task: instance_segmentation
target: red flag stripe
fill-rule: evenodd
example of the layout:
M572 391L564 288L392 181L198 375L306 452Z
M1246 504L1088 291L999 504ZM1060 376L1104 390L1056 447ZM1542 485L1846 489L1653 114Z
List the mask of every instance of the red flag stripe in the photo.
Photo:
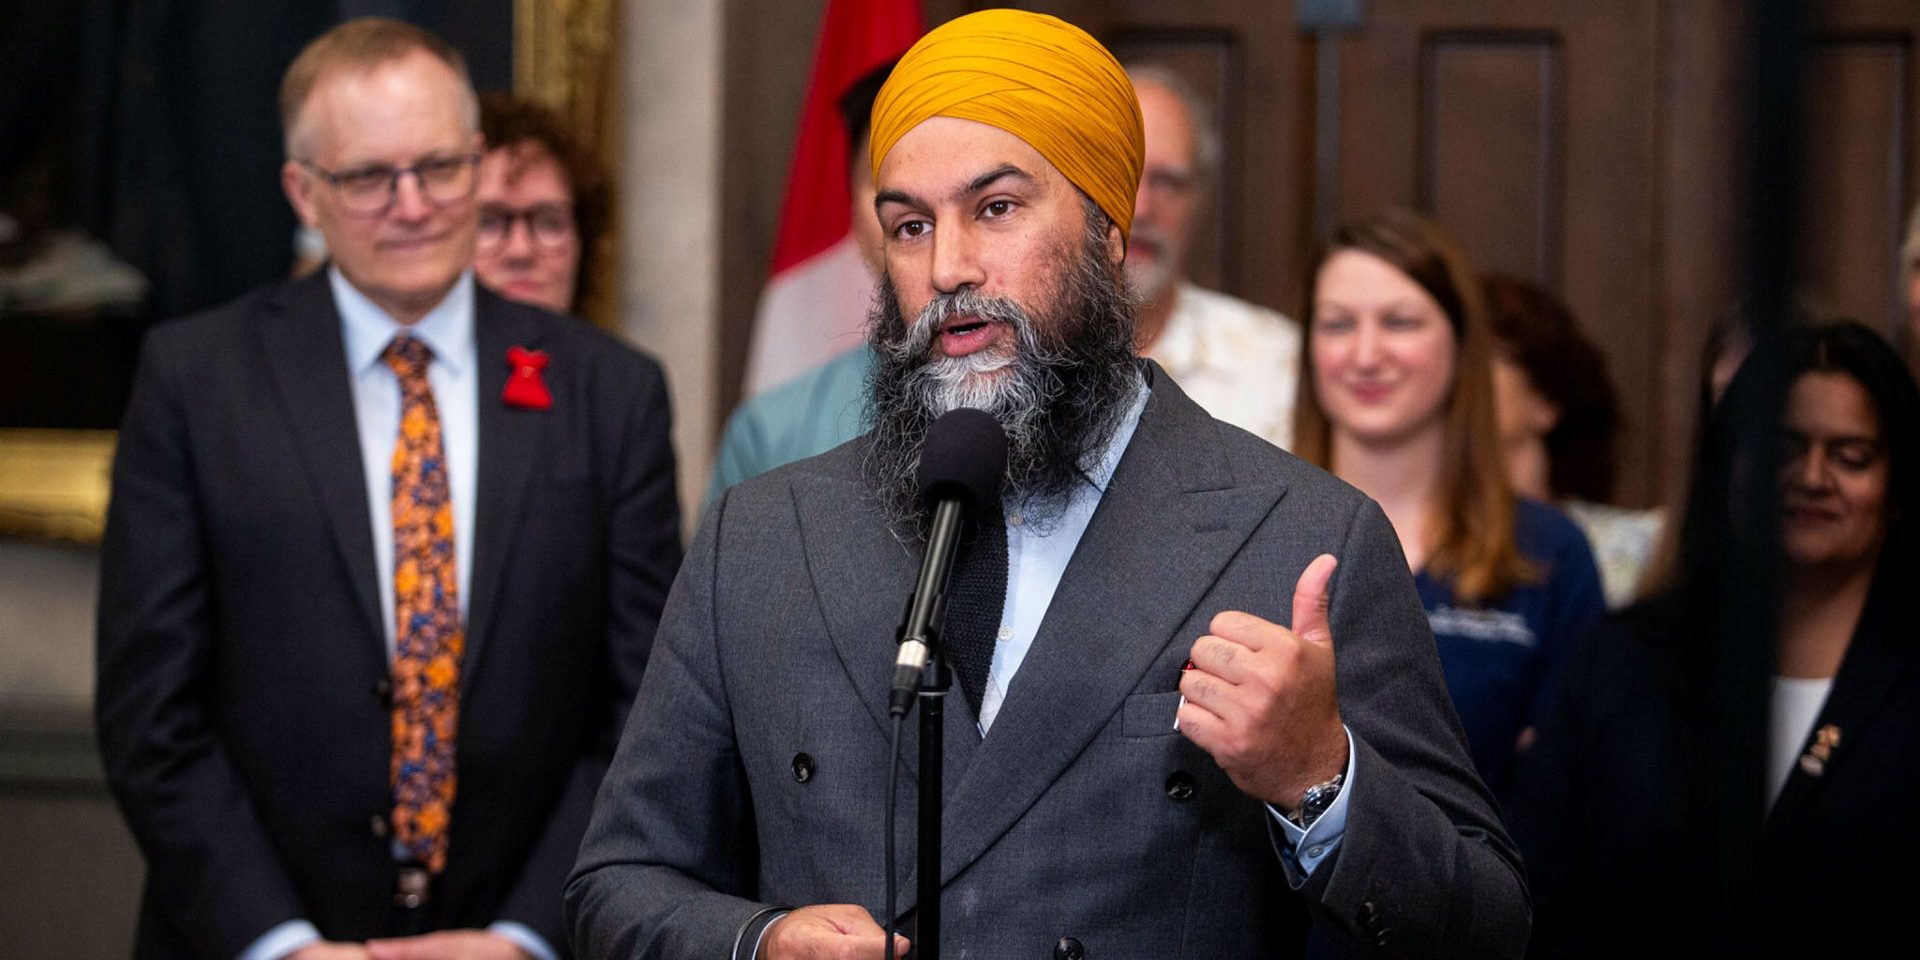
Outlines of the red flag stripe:
M850 149L837 101L852 84L883 64L904 54L923 32L919 0L828 0L790 168L771 271L776 274L828 249L848 233L851 198L846 180Z

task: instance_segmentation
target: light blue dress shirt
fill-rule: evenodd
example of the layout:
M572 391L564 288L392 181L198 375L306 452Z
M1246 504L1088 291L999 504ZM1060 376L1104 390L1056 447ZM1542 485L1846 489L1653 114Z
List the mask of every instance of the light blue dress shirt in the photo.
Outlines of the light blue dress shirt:
M473 315L474 282L470 272L462 275L442 301L412 325L399 324L345 280L336 268L330 268L329 277L341 319L369 505L369 514L386 639L390 657L395 643L394 553L391 514L392 482L391 462L402 415L399 378L381 357L391 341L403 334L422 341L432 352L428 376L440 422L455 518L454 531L459 605L463 620L469 607L478 460L478 377Z
M363 464L382 611L395 611L393 534L391 518L391 460L399 429L401 409L399 378L381 357L389 342L402 333L423 341L433 353L427 374L441 428L455 518L454 534L459 605L463 621L469 606L478 463L479 378L474 323L474 281L470 271L462 275L441 302L412 325L401 324L351 285L334 266L327 273L340 317ZM289 921L272 928L243 952L238 960L276 960L323 938L317 928L305 919ZM541 936L523 924L499 920L487 930L508 939L539 960L557 960L557 954ZM387 652L391 658L396 642L394 616L382 617Z

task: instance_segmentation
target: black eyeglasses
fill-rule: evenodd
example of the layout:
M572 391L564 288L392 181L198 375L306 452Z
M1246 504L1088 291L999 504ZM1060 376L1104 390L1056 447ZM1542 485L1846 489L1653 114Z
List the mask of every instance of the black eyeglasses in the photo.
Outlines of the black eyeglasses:
M529 234L536 245L549 250L560 250L577 241L573 213L570 205L558 203L545 203L518 210L497 205L484 205L479 214L476 242L479 247L491 249L506 244L516 221L525 220Z
M399 180L404 175L412 173L423 196L436 207L462 201L471 196L477 182L475 172L481 158L478 152L454 157L435 157L422 160L411 166L398 168L387 165L371 165L343 171L330 171L306 160L298 161L314 174L330 184L343 204L350 212L366 215L376 215L386 212L396 200Z

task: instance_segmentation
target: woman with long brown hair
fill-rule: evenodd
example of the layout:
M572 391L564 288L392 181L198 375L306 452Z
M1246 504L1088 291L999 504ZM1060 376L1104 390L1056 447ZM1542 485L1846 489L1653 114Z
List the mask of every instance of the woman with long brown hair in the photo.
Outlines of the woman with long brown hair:
M1479 284L1456 247L1434 224L1411 212L1392 210L1342 224L1316 262L1305 312L1308 333L1296 414L1296 454L1339 475L1378 501L1395 527L1427 610L1451 694L1482 778L1502 795L1513 754L1525 741L1553 695L1567 649L1604 611L1592 553L1573 524L1548 506L1514 497L1508 483L1495 422L1490 367L1492 345L1481 306Z

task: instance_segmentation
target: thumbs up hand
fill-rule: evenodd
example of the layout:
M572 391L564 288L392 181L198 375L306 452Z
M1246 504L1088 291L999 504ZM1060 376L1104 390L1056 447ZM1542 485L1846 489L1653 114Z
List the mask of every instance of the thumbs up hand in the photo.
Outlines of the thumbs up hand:
M1244 612L1224 611L1211 620L1208 634L1195 641L1190 655L1193 668L1184 672L1179 688L1185 699L1178 713L1178 730L1212 756L1243 793L1290 813L1298 806L1306 789L1344 771L1349 752L1336 697L1334 653L1328 619L1327 587L1338 561L1324 553L1307 566L1295 587L1291 630Z

